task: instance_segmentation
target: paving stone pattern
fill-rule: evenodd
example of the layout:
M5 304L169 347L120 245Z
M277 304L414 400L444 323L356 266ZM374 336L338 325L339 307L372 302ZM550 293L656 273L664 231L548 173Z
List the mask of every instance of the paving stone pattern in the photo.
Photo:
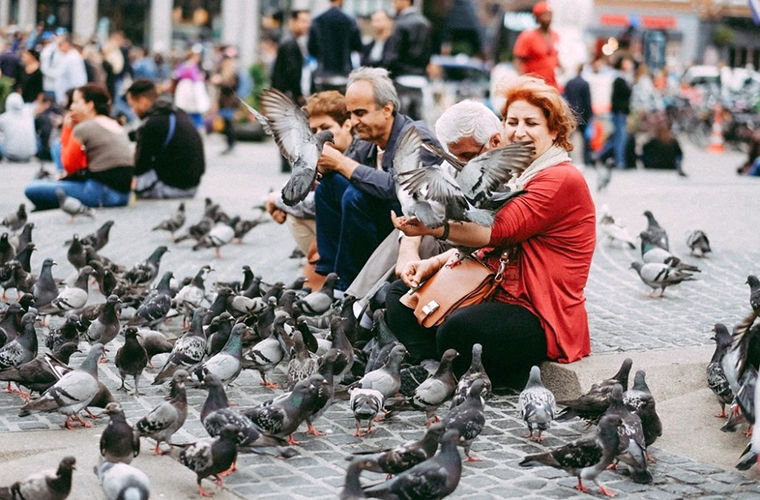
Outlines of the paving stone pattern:
M713 322L735 323L747 310L748 289L744 282L748 273L758 273L760 247L755 203L758 184L754 179L738 179L726 174L733 166L734 157L724 158L720 170L702 153L687 150L687 169L693 177L680 180L670 173L616 172L608 192L595 194L598 205L608 204L611 211L627 222L633 235L646 225L639 213L650 208L671 233L672 251L685 255L685 230L699 226L712 237L715 254L706 259L685 258L703 268L698 280L668 290L664 299L645 298L648 289L627 266L640 255L636 251L598 245L587 289L587 302L594 352L636 351L708 344ZM48 255L57 261L56 276L69 276L73 271L61 242L73 233L87 234L108 219L116 220L110 243L100 253L127 267L147 257L156 245L167 244L171 250L162 260L162 270L172 270L178 278L194 274L201 265L211 262L215 270L209 281L240 279L242 264L248 264L267 281L292 281L302 262L287 258L294 246L286 229L270 222L252 230L241 245L224 246L221 260L214 259L213 250L190 251L191 243L171 244L167 234L148 230L173 211L178 202L156 201L119 209L99 210L95 220L78 220L71 224L61 212L31 213L38 250L31 260L35 270ZM226 478L224 486L241 497L270 499L335 498L343 484L347 456L350 452L392 446L422 435L425 417L418 412L403 413L379 425L370 438L353 438L354 421L345 401L337 401L315 425L327 435L317 438L298 431L294 437L302 442L299 455L287 461L251 453L239 457L238 472ZM542 451L579 438L585 430L581 423L556 424L546 433L543 445L524 439L525 430L517 409L517 393L496 396L487 403L487 427L473 445L473 454L484 461L465 464L461 484L451 498L483 499L498 498L586 498L573 489L575 479L549 467L521 468L517 465L523 455ZM653 486L638 485L617 472L604 472L600 479L607 486L629 498L758 498L760 485L736 473L657 450L654 445ZM252 218L267 189L281 185L286 177L278 173L279 163L271 144L241 144L233 155L222 157L210 152L212 160L198 198L188 203L188 221L196 221L202 210L202 196L211 196L229 212ZM112 390L133 423L163 399L165 389L148 386L156 370L149 372L142 388L148 395L136 398L116 391L120 381L112 362L100 366L100 377ZM59 432L64 419L58 415L17 416L20 398L0 391L0 432L50 429ZM0 188L0 215L13 210L22 199L20 190L37 166L3 165L5 181ZM279 393L262 387L257 372L244 371L227 395L243 408L252 407ZM198 419L206 391L189 389L190 414L185 426L174 438L180 443L207 436ZM364 483L382 480L381 474L363 473ZM209 148L222 149L221 143L212 137ZM281 367L274 374L275 381L285 380ZM112 360L118 346L118 339L108 350ZM92 294L91 301L104 300L97 292ZM71 361L76 365L83 357L78 353Z

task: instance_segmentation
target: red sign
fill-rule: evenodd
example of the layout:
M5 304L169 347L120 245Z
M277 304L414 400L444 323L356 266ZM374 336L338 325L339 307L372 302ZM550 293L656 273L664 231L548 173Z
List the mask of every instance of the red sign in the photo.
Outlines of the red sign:
M672 16L640 16L640 27L646 29L672 29L676 28L676 19ZM630 25L630 20L628 15L620 14L602 14L600 17L600 24L604 26L615 26L626 27Z

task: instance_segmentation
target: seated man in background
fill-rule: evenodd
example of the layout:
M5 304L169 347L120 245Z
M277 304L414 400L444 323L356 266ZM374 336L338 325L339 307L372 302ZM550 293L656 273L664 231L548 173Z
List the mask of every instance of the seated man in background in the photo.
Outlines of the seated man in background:
M337 273L340 279L336 289L344 291L356 277L374 250L393 229L389 214L391 210L401 211L396 195L393 162L399 143L410 127L415 126L425 142L438 144L424 123L415 121L399 112L399 98L386 69L364 67L353 71L349 76L345 100L354 133L362 140L346 156L328 143L324 147L318 165L323 176L315 191L317 242L320 257L315 270L320 274ZM436 160L435 156L423 150L422 165L432 165Z
M170 98L160 98L154 83L149 80L143 79L134 82L127 91L127 102L138 117L145 120L143 124L137 131L136 136L137 145L135 155L136 194L138 198L182 198L194 196L205 169L203 142L191 118L183 111L175 107Z
M309 286L314 290L320 288L325 277L315 273L314 269L316 261L319 257L316 244L316 229L314 192L309 193L305 200L291 207L283 203L280 191L273 191L267 198L265 205L267 211L278 224L287 223L290 231L299 248L307 258L307 262L304 268L304 274L308 279ZM309 118L309 125L314 132L329 130L333 133L334 139L332 143L335 149L344 154L350 154L356 142L352 134L350 116L346 109L345 97L337 91L325 91L314 94L307 100L304 110Z

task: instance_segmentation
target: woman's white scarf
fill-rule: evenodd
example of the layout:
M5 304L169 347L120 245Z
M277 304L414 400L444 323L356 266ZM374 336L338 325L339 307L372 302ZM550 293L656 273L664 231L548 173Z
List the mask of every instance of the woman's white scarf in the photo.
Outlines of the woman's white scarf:
M518 176L511 179L507 184L511 191L516 191L523 190L530 180L541 171L561 163L571 161L570 157L568 153L564 148L554 145L537 158Z

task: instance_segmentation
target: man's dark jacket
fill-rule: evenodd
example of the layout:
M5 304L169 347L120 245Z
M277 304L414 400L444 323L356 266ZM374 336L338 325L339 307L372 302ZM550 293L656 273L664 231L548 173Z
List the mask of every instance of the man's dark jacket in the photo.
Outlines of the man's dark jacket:
M394 78L403 75L424 75L431 56L431 26L428 20L413 8L408 8L395 18L394 25L394 32L388 41L390 45L388 58L390 62L389 70Z
M588 124L592 116L592 107L589 83L579 75L567 82L564 91L565 96L568 103L579 118L579 124L582 125Z
M287 36L279 46L273 68L271 80L271 86L287 94L295 102L300 103L302 96L301 81L304 58L296 40L291 36Z
M351 51L361 52L363 47L358 26L355 20L346 14L338 7L332 7L314 19L310 28L308 47L309 54L317 60L318 66L315 76L347 76L352 69L351 58Z
M158 179L167 185L182 189L197 187L205 170L205 160L202 140L191 119L186 113L176 107L167 99L159 98L147 113L144 124L137 130L137 146L135 156L135 175L141 175L155 168ZM176 120L175 129L172 137L164 148L165 143L170 131L170 114L175 114Z

